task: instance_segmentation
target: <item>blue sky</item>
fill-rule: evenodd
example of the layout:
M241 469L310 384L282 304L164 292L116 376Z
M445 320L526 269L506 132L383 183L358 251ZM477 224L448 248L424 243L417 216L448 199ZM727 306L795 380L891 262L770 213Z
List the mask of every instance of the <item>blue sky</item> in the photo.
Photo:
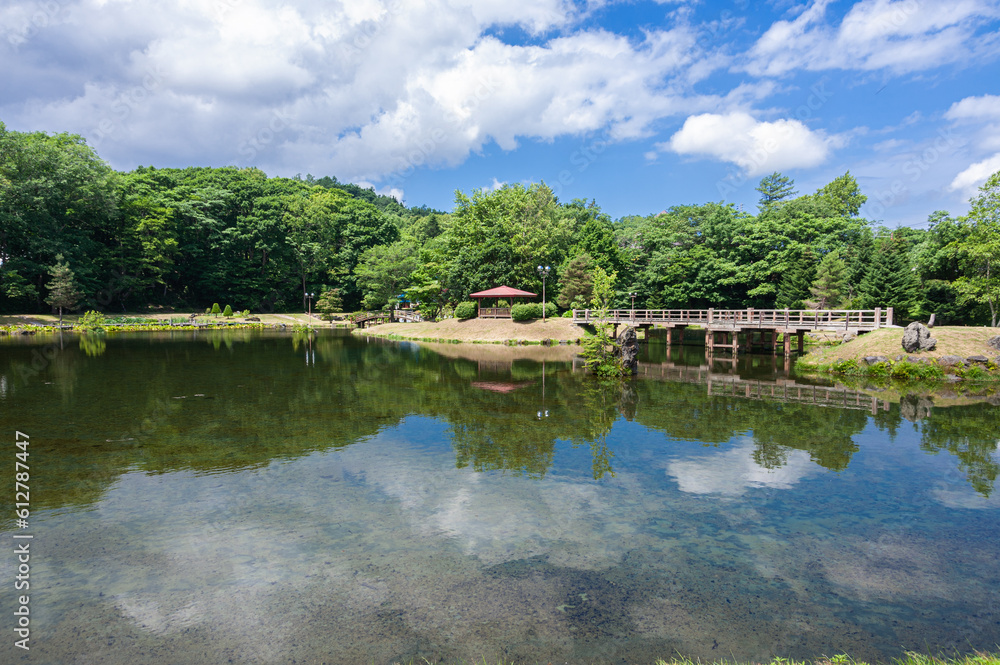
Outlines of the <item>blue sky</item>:
M451 210L455 191L545 180L563 200L593 199L613 217L654 213L676 204L728 201L755 212L759 179L775 170L794 178L799 193L810 193L849 169L870 199L861 214L890 226L922 226L935 209L963 215L975 190L1000 164L1000 0L908 0L721 2L579 0L173 0L6 0L0 14L0 117L11 130L80 133L116 169L153 166L257 166L271 175L330 175L396 195L409 204Z

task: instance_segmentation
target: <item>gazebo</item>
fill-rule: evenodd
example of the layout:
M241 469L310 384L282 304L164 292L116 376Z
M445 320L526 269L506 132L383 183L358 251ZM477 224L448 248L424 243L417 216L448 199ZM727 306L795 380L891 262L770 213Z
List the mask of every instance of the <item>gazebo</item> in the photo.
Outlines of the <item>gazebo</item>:
M517 298L537 297L537 294L505 286L501 286L487 290L470 294L470 297L477 299L479 305L478 310L478 316L482 318L511 318L511 311L510 307L504 308L500 307L482 308L481 303L483 298L506 298L510 299Z

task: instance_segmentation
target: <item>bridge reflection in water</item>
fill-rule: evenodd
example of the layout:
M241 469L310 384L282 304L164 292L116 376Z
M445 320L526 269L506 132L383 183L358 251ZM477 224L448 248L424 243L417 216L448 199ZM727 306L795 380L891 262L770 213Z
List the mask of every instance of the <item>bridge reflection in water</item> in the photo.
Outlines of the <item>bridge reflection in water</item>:
M745 379L735 374L715 372L710 366L693 366L670 363L649 363L639 362L638 376L684 383L707 385L707 396L722 397L733 397L776 402L806 404L824 407L867 411L874 415L880 410L889 411L889 402L864 392L852 390L843 387L802 384L791 379L779 378L775 380Z

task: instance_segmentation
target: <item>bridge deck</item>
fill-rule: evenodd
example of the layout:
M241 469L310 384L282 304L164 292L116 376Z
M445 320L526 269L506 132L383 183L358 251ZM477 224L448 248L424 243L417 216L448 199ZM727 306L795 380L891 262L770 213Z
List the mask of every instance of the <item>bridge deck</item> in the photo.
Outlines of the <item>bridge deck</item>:
M625 309L609 310L603 318L598 310L573 310L573 322L577 324L609 323L641 326L660 325L667 327L689 326L696 325L710 330L727 331L740 331L746 329L767 329L785 332L798 331L836 331L865 332L893 326L893 308L868 310L810 310L764 309L727 310L709 309Z

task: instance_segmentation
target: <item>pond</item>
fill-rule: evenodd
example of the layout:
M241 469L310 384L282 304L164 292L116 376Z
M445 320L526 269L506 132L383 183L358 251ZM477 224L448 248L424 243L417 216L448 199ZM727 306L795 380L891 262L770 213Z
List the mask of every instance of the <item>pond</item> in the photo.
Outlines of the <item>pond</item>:
M315 663L470 662L650 663L679 654L705 660L850 655L884 662L908 649L937 652L995 648L1000 639L1000 494L994 487L1000 464L997 398L913 396L894 402L872 391L816 386L788 374L782 359L763 356L707 364L699 349L644 347L640 376L622 385L597 382L583 373L573 347L429 346L324 333L318 336L216 331L91 337L21 338L0 342L0 424L13 471L15 431L30 435L30 527L18 529L11 509L0 522L7 555L0 557L0 579L11 585L18 572L14 535L30 535L30 653L4 647L12 663ZM4 593L2 611L8 638L14 625L15 593Z

